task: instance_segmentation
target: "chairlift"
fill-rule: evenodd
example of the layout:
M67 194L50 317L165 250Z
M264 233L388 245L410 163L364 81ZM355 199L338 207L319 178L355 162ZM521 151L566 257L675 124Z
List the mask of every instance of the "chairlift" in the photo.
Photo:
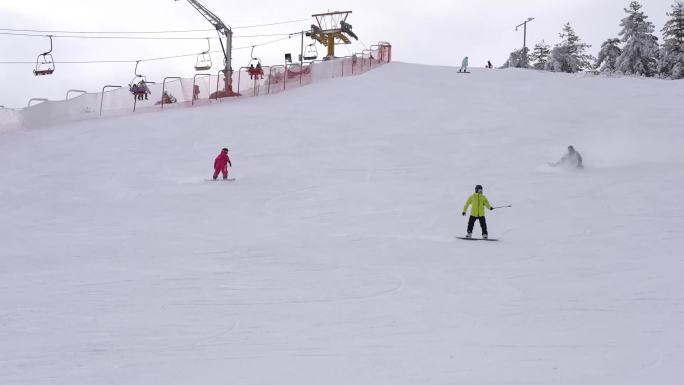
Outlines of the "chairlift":
M250 76L250 80L251 79L263 78L264 72L259 58L254 57L253 53L255 46L253 46L250 55L251 59L248 65L248 72Z
M138 73L138 68L140 61L139 59L136 63L134 71L134 76L129 85L133 85L139 83L139 81L146 82L146 76Z
M318 56L318 52L315 43L314 43L307 45L304 50L303 57L304 60L316 60Z
M253 53L254 49L257 46L252 46L250 57L251 57L248 67L257 67L257 66L261 67L261 62L259 58L254 57Z
M211 55L210 53L211 49L210 44L210 40L211 39L207 38L208 47L207 51L201 53L197 55L195 67L195 71L203 71L211 69L212 65Z
M138 73L138 66L141 60L137 60L134 72L134 76L129 85L129 90L134 97L134 99L140 100L147 99L147 97L150 93L149 89L147 86L146 76Z
M36 67L33 71L35 76L48 75L54 74L55 66L53 57L51 53L53 49L52 35L46 35L50 40L50 50L41 54L37 55Z

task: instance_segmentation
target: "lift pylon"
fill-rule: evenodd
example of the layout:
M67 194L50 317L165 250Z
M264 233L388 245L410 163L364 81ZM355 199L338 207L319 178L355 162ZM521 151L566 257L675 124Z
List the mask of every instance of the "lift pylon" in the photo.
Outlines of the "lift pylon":
M308 34L312 39L316 40L323 45L327 47L327 55L325 59L330 59L335 57L335 45L340 44L351 44L350 37L358 40L358 36L352 31L352 25L346 22L348 17L353 11L337 11L311 15L316 19L316 24L311 24L311 30Z

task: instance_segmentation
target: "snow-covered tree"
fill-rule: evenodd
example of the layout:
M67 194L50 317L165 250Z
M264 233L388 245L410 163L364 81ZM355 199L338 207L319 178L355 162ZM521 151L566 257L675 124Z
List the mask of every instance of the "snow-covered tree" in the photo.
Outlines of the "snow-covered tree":
M548 60L549 56L551 52L550 46L542 40L541 42L536 44L530 56L530 59L533 64L533 67L540 70L543 70Z
M556 45L551 52L549 60L545 65L545 69L550 71L574 73L586 69L592 68L591 62L595 59L589 54L585 54L585 50L592 46L581 42L581 40L569 23L565 23L562 32L558 35L562 38L562 42Z
M659 72L663 75L675 79L679 79L684 78L684 1L678 0L672 6L672 11L666 14L670 17L662 30L664 41L660 55Z
M619 46L620 42L620 39L615 38L613 39L609 39L603 43L600 51L598 57L595 67L602 72L614 72L616 68L616 62L617 58L621 55L622 51Z
M642 5L637 1L632 1L629 6L625 11L629 15L622 20L620 24L623 28L620 34L622 40L625 44L622 54L616 59L616 70L620 71L626 74L652 76L656 73L657 67L657 60L659 52L657 37L653 35L655 28L641 9Z
M510 68L508 67L517 68L526 68L528 62L528 53L529 49L517 49L510 53L509 58L501 68Z

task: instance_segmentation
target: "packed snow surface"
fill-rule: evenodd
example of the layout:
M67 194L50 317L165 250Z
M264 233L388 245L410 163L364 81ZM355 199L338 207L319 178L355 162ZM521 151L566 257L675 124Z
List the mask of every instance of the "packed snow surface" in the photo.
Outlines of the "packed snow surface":
M359 77L332 80L282 94L199 107L4 133L0 142L0 384L244 385L587 384L615 385L680 384L684 359L684 273L683 82L628 78L609 78L508 70L475 70L470 74L456 74L456 69L394 63ZM468 242L454 238L466 234L462 205L478 183L494 205L514 205L487 214L490 234L501 242ZM222 146L230 147L236 182L209 182L214 158ZM583 155L587 167L581 171L552 168L570 143Z

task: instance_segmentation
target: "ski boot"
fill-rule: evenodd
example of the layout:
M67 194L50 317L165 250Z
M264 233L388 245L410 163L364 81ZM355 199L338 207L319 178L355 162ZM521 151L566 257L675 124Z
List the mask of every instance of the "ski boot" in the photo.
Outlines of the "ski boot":
M466 236L466 238L470 239L471 237L472 239L472 233L467 233Z
M482 235L483 239L487 240L488 238L488 234L484 234Z

